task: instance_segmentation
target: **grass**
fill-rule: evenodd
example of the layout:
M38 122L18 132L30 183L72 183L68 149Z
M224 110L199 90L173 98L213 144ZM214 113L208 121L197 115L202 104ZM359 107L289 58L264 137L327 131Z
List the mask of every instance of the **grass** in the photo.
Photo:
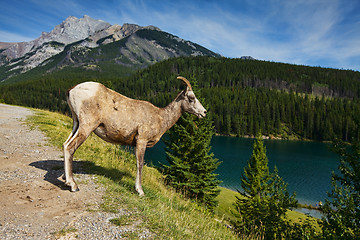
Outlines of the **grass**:
M143 170L143 188L145 193L145 197L139 197L134 188L136 172L136 158L129 150L105 142L92 134L75 153L75 161L81 160L83 169L90 174L96 174L99 182L105 186L106 192L102 206L102 211L119 212L122 208L129 211L133 214L113 219L109 221L118 226L128 225L134 222L141 222L140 226L147 228L153 235L155 239L239 239L226 225L235 219L231 213L234 209L233 205L237 192L224 188L220 188L221 192L217 199L220 202L213 215L189 200L183 199L180 195L163 184L163 177L156 169L146 166ZM45 133L50 144L60 149L72 130L72 119L62 114L39 110L35 110L35 114L27 120L33 128L37 128ZM303 222L307 217L306 215L295 211L289 211L287 215L292 222ZM256 234L252 236L242 236L242 238L249 239L255 238ZM129 237L137 239L136 232ZM143 231L138 229L139 234Z
M61 238L61 237L66 235L70 233L73 233L75 236L76 238L77 229L75 228L65 228L57 232L51 233L57 238Z
M230 213L236 210L233 204L236 200L236 196L240 196L237 192L232 190L220 187L221 192L217 198L219 202L219 204L216 210L217 215L222 217L225 221L231 221L229 222L236 220L235 217ZM321 230L316 218L307 215L296 211L294 210L288 210L286 215L289 220L293 223L304 223L308 219L318 232Z
M118 226L122 226L131 225L134 221L138 220L135 218L137 217L132 214L130 215L122 215L121 217L110 219L109 221L114 224Z
M136 160L133 154L128 151L121 150L119 147L105 142L92 134L78 150L75 154L75 161L81 160L83 168L88 174L97 174L99 182L105 186L106 192L102 206L103 211L117 212L124 208L129 211L134 215L131 217L124 217L124 219L115 219L111 220L115 225L131 223L133 221L141 221L140 226L148 229L153 235L155 239L237 239L237 236L220 221L215 219L214 215L208 212L190 200L185 200L178 194L164 185L162 176L156 169L149 167L143 168L143 188L145 193L145 197L139 197L134 188L136 172ZM48 138L49 143L59 149L62 149L62 143L66 140L72 129L72 122L70 118L61 114L40 110L35 110L35 114L27 120L33 128L37 128L45 133ZM130 238L137 238L136 234ZM142 230L138 229L140 234Z
M232 211L235 211L235 208L233 204L235 202L236 198L236 192L226 188L220 187L220 193L217 198L218 203L219 203L215 211L216 214L226 221L230 222L235 220L234 216L232 215Z

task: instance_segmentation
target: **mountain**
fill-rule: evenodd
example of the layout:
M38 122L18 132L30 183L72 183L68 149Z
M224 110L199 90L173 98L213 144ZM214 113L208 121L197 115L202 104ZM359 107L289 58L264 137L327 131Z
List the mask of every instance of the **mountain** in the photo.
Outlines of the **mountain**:
M256 60L256 59L250 56L241 56L240 59L245 60Z
M101 65L108 64L122 65L122 67L136 69L145 67L149 65L169 58L181 56L219 56L219 55L199 45L162 31L158 28L153 26L148 26L144 27L133 24L113 25L101 20L96 20L86 15L83 18L69 17L50 32L43 32L40 37L29 42L13 43L4 43L0 42L0 83L9 83L21 80L18 76L26 73L33 69L40 68L42 74L66 67L66 66L79 67L88 70L96 70L101 71Z
M104 30L110 27L110 24L100 20L95 20L86 15L81 19L74 17L68 17L65 21L58 25L49 33L43 32L41 36L34 40L29 42L11 43L6 46L6 43L0 43L0 47L2 47L1 57L0 62L1 65L15 59L24 57L25 55L35 51L41 54L41 53L38 49L43 47L44 44L52 42L57 42L64 45L78 41L96 33L97 32ZM60 52L59 48L53 48L56 52ZM47 50L51 55L51 51L47 49Z

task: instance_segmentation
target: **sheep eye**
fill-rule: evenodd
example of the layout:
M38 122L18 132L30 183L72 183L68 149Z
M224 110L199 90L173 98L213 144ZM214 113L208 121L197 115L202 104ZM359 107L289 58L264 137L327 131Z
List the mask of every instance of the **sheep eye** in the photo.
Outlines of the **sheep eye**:
M193 96L189 96L189 100L190 102L194 102L195 101L195 97Z

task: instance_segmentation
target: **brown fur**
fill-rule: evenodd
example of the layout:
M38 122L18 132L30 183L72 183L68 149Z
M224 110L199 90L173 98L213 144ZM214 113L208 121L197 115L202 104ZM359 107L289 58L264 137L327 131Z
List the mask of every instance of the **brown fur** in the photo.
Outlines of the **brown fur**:
M135 188L140 195L144 195L141 185L141 177L144 160L145 148L154 146L160 139L163 134L176 123L184 111L203 117L206 115L206 110L196 98L192 91L190 83L184 77L177 77L185 82L187 89L179 93L175 99L166 108L159 108L146 101L136 100L129 98L109 89L98 83L88 82L80 84L69 90L67 94L68 99L68 103L72 112L74 126L71 134L64 144L64 160L66 184L71 187L71 191L77 191L78 187L74 180L72 172L72 163L73 155L78 147L83 143L92 132L104 140L112 143L126 145L131 145L136 147L137 173Z

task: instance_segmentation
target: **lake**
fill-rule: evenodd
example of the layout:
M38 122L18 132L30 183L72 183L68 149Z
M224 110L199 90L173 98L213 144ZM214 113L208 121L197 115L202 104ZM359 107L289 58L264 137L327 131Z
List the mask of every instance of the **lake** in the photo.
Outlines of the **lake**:
M317 142L278 140L263 140L267 150L267 156L269 160L269 166L271 173L276 164L280 175L288 185L288 189L289 193L296 192L298 201L303 204L309 204L314 205L320 201L324 202L327 197L326 192L331 191L331 172L336 171L339 163L337 155L329 150L330 144ZM221 186L234 190L241 189L240 184L240 180L243 169L252 154L253 143L254 139L222 136L214 136L211 143L213 154L222 162L216 172L219 176L218 177L222 182ZM156 167L159 161L166 164L166 157L164 149L165 145L160 141L155 147L147 149L145 158L147 162L152 162Z

